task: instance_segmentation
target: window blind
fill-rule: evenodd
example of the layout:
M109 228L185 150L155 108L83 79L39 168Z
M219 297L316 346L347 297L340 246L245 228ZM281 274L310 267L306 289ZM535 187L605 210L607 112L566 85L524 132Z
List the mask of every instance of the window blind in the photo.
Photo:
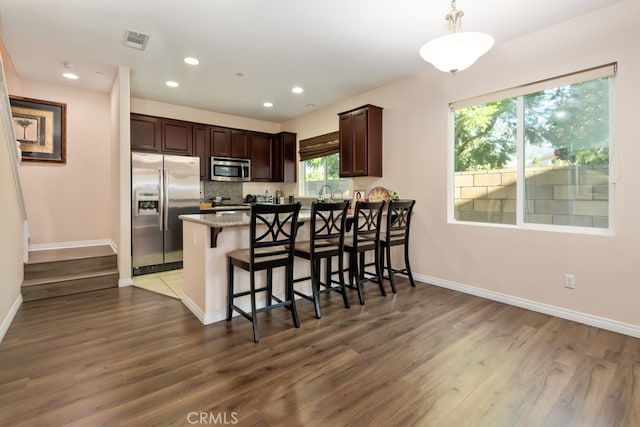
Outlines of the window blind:
M299 147L299 153L300 161L309 160L315 158L328 156L339 152L339 131L334 132L302 140L300 140Z
M451 110L456 110L476 105L481 105L501 100L512 98L537 92L552 88L564 86L581 82L615 75L617 67L617 62L604 65L539 81L494 92L479 96L453 102L448 105Z

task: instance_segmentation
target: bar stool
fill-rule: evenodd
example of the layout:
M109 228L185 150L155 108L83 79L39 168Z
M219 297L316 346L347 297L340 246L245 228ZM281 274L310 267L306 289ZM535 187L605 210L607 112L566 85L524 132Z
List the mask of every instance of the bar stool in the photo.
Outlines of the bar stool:
M345 252L349 254L349 288L357 290L360 304L364 306L363 284L367 282L378 283L382 296L387 296L383 286L382 271L380 261L380 244L379 244L381 220L384 205L385 201L375 202L362 202L358 201L355 205L353 221L353 236L345 241ZM374 251L373 264L375 268L375 272L365 271L365 254L370 251Z
M257 313L284 306L288 308L291 312L293 323L296 328L300 326L293 294L293 255L300 203L280 205L256 204L251 207L250 232L250 247L246 249L235 250L227 254L228 261L227 272L227 321L230 321L234 310L253 323L254 342L258 343L259 339L257 320ZM272 290L273 268L285 267L285 297L281 299L273 295ZM247 291L235 292L234 271L236 266L250 273L250 289ZM234 303L234 298L250 295L251 311L249 314ZM262 270L266 270L266 285L256 289L255 278L255 273ZM266 292L266 307L256 308L256 296L257 292ZM276 300L278 304L272 304L272 300Z
M413 208L415 204L415 200L404 200L400 201L388 201L388 211L386 219L386 232L381 234L380 241L381 247L384 252L381 256L381 260L383 275L386 268L388 275L382 278L389 279L393 293L397 293L393 274L398 273L406 274L410 281L412 287L415 287L415 282L412 275L409 259L409 240L410 222ZM404 245L404 254L405 268L401 269L396 269L392 267L391 260L391 247ZM386 256L386 267L385 266L385 254Z
M294 293L314 303L316 318L321 318L319 300L319 294L324 293L336 292L342 294L344 304L346 308L350 308L349 298L345 287L343 270L344 239L349 201L333 203L322 203L314 202L311 207L310 232L310 240L296 243L294 255L308 260L310 264L310 276L303 277L295 279L293 283L311 280L312 295L310 296L294 289ZM338 269L339 281L332 280L331 261L333 256L338 258ZM321 262L324 258L326 267L325 282L321 282Z

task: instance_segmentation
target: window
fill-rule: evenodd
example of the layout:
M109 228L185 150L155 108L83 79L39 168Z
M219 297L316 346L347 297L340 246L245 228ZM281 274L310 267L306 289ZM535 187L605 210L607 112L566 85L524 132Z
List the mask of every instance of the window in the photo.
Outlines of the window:
M303 180L303 194L307 196L317 196L323 185L329 185L334 193L336 191L342 192L343 196L347 193L349 188L348 181L339 177L339 154L335 153L327 156L307 160L303 162L303 169L304 173Z
M610 229L610 177L609 158L611 141L610 132L610 80L616 71L613 64L452 104L454 166L453 218L458 221L506 224L544 228L556 226L581 227L585 229Z
M302 165L301 194L307 196L317 196L324 185L329 185L334 193L337 191L346 194L349 188L348 181L339 177L339 137L338 132L331 133L300 141L300 148L299 152Z

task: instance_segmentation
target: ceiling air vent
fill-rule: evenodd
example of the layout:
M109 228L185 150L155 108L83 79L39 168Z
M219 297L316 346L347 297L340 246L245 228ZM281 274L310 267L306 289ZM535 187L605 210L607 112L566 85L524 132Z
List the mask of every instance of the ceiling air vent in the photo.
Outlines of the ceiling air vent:
M144 50L147 44L150 35L133 30L125 29L124 45L135 49Z

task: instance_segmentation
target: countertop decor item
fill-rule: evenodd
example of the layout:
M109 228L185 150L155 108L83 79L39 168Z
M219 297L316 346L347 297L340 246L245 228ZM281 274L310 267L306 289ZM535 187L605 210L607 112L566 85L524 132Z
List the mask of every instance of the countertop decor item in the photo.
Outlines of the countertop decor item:
M385 201L389 200L389 194L387 189L383 187L373 187L369 192L368 197L368 201L370 202L374 202Z
M350 207L352 210L355 206L356 201L366 201L367 194L365 190L354 190L353 194L353 198Z

